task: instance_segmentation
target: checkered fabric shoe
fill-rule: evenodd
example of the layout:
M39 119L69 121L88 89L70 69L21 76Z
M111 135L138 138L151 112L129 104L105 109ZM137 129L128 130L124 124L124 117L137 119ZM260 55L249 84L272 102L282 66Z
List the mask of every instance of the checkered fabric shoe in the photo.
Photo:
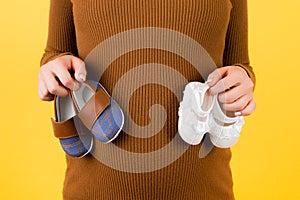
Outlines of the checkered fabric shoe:
M87 129L101 142L108 143L114 140L119 134L122 129L124 122L124 116L121 108L115 101L107 92L103 86L97 82L93 81L87 81L82 83L80 89L71 92L72 99L75 106L78 111L78 116Z

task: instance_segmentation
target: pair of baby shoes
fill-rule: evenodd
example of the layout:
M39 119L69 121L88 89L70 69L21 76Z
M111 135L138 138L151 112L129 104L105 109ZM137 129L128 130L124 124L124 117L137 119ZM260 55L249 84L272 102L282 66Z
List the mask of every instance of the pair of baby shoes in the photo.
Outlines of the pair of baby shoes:
M238 140L240 135L241 129L244 123L244 119L242 116L232 117L227 116L222 110L219 103L217 99L217 95L210 96L208 92L209 87L207 84L199 82L189 82L185 87L182 103L181 101L178 113L179 117L178 124L178 130L179 134L183 140L187 143L192 145L196 145L200 143L204 137L205 133L209 133L210 139L215 146L221 148L227 148L235 144Z
M93 137L104 143L108 143L114 140L120 132L124 123L124 115L119 105L115 101L107 92L103 86L97 82L93 81L87 81L82 83L80 88L75 91L69 91L69 95L65 97L55 96L54 102L55 108L55 119L52 118L52 123L54 134L60 141L62 147L66 154L73 157L83 157L91 151L93 146Z

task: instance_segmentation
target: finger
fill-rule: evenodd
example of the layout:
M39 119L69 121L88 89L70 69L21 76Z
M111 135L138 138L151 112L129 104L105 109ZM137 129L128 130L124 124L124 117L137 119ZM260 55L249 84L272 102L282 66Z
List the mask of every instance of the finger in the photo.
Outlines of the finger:
M47 75L49 76L44 76L44 80L46 84L47 90L50 94L61 96L67 96L68 94L68 93L67 89L60 85L59 84L57 80L55 79L54 75Z
M247 95L245 95L241 97L235 101L231 103L228 103L222 104L222 108L227 111L237 112L241 112L249 103L252 100L253 96L249 94Z
M38 87L38 94L40 99L46 101L50 101L54 99L54 95L50 94L47 89L46 86L45 82L43 80L39 80Z
M256 107L256 104L253 99L252 99L246 107L241 111L241 115L246 116L252 114Z
M75 90L79 89L80 86L78 82L72 78L70 73L66 68L62 67L57 67L53 69L53 72L57 77L62 84L64 86L70 89L71 90Z
M221 103L227 104L235 102L237 100L243 96L251 93L252 95L252 91L248 91L243 85L236 85L238 86L230 87L232 88L224 92L220 93L219 92L218 98Z
M223 67L216 69L211 73L209 75L206 82L208 85L209 86L211 87L215 85L218 81L222 79L227 72L228 69L226 67Z
M220 80L213 86L209 89L211 95L213 95L224 92L228 89L230 89L232 87L237 86L238 82L236 80L235 76L227 76L225 77Z
M86 76L87 72L86 73L85 63L79 58L72 56L71 60L72 64L72 68L75 72L75 79L80 82L84 82L86 80Z
M42 99L41 97L41 100L46 101L52 101L54 99L54 95L50 94L46 96L45 95Z

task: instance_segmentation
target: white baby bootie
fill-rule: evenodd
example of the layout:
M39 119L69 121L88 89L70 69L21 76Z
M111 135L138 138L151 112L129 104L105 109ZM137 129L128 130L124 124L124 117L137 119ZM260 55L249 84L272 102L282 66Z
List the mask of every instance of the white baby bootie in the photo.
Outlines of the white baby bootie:
M223 112L217 99L216 99L214 103L214 106L210 115L209 124L210 129L209 134L211 140L214 145L220 148L228 148L234 145L238 140L239 139L241 130L244 123L244 119L243 116L231 117L229 117Z
M211 96L208 93L209 86L207 84L199 82L189 82L185 87L183 99L180 103L180 105L178 113L179 117L178 124L178 130L179 134L183 140L187 143L192 145L196 145L200 143L205 133L209 133L209 137L214 145L220 148L227 148L235 144L238 140L240 135L241 129L244 123L244 119L242 116L234 117L229 117L223 112L217 99L217 95Z
M179 134L184 141L192 145L196 145L200 143L203 138L204 134L209 131L209 125L208 121L209 119L209 115L212 109L215 96L211 96L206 93L209 87L208 85L200 82L190 82L185 87L183 99L180 105L178 113L179 117L178 126L178 130Z

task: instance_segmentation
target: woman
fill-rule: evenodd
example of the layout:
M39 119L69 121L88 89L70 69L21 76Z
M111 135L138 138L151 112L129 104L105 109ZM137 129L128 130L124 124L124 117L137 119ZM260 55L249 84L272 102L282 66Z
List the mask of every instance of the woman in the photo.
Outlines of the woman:
M247 0L150 0L146 1L138 0L51 0L48 42L42 61L39 76L39 95L42 100L51 101L55 95L64 96L68 94L67 88L73 90L79 88L79 83L85 81L87 72L83 61L96 46L110 37L127 30L146 27L158 27L176 31L184 34L198 42L210 55L218 68L209 74L207 81L212 95L219 94L218 98L224 110L243 116L251 114L255 108L255 103L253 99L253 89L255 82L255 76L249 63L247 37ZM112 168L96 160L91 154L79 159L67 156L67 168L63 193L64 199L234 199L231 172L229 165L231 152L229 148L225 149L215 148L203 159L199 159L198 154L201 145L189 147L187 151L179 158L169 165L160 169L142 173L127 172ZM143 126L149 124L148 109L152 104L159 104L165 107L168 117L160 133L146 139L137 138L127 134L121 134L115 143L118 147L130 152L152 152L161 148L170 142L177 132L177 117L178 102L169 90L155 84L141 86L133 95L130 105L130 114L135 122ZM183 59L169 52L156 49L140 49L134 52L129 52L111 64L110 68L106 70L99 81L111 93L116 83L120 77L136 66L146 63L162 63L171 67L183 74L189 81L196 80L203 81L200 75ZM123 90L134 83L129 78ZM70 71L74 71L74 78L70 75Z

